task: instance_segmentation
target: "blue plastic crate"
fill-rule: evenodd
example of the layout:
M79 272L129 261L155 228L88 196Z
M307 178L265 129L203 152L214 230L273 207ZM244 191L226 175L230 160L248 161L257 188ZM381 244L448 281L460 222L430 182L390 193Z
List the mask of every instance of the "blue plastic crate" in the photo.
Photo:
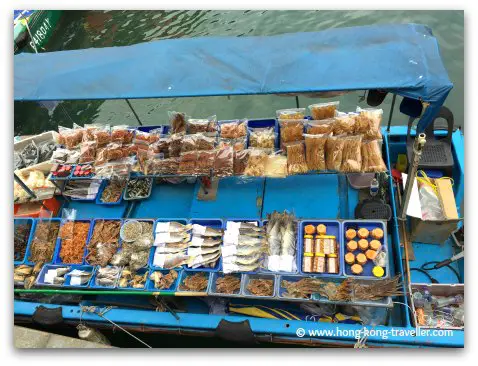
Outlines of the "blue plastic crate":
M150 291L158 291L170 293L174 293L176 291L179 284L180 278L183 271L180 269L174 269L178 272L178 276L169 289L159 289L155 287L154 281L149 278L148 281L147 286L147 290ZM149 271L151 276L154 272L160 272L164 275L166 275L171 271L169 270L160 270L156 269L156 270L153 269Z
M122 225L124 220L122 219L114 219L100 218L96 218L91 220L90 231L88 236L87 245L85 249L84 259L83 263L86 264L91 264L87 262L87 257L89 253L88 246L90 245L90 241L94 231L96 223L100 221L119 221L120 223L120 228ZM120 237L118 237L118 241L119 245L117 250L116 252L120 251L121 245L121 241Z
M76 222L85 222L89 223L89 229L83 253L82 263L66 263L62 261L60 256L62 241L64 239L58 238L57 242L56 251L55 251L53 263L57 265L61 265L66 266L64 265L82 264L86 264L85 259L87 251L87 246L89 242L92 233L92 229L93 225L92 220L83 219L81 220L73 220ZM61 221L60 229L60 233L63 226L63 225L68 221L65 220Z
M186 278L194 275L198 273L204 273L208 279L208 283L207 288L203 290L198 292L208 292L210 287L212 277L212 273L204 271L198 272L182 271L180 276L179 279L177 287L176 292L191 292L187 290L182 290L181 291L180 286Z
M208 294L208 295L212 296L231 297L241 297L242 279L242 274L238 273L235 273L225 274L221 272L217 272L210 275L212 276ZM238 290L231 294L221 293L217 292L217 279L222 278L227 275L233 276L240 279L240 287Z
M119 198L118 201L109 203L107 202L103 202L101 199L102 194L105 188L109 185L110 181L108 180L103 180L99 188L96 198L96 204L103 205L118 205L122 203L124 191L125 189L124 187Z
M35 238L35 232L37 229L39 223L44 222L48 222L48 221L61 223L61 219L59 218L43 219L39 218L41 219L34 219L34 227L31 234L31 238L27 246L24 263L28 265L33 266L35 263L30 260L31 254L31 247L32 243ZM59 244L59 241L58 236L55 240L55 248L52 255L52 259L49 261L44 263L47 264L53 263L54 259L55 259Z
M113 289L117 288L117 286L121 270L119 271L117 276L116 277L114 284L110 286L103 286L96 283L98 272L100 268L100 266L96 266L92 277L90 281L90 286L88 286L92 289ZM116 266L105 266L108 267L114 267ZM119 268L121 267L116 267L117 268L121 269Z
M153 178L143 178L140 176L132 179L145 179L151 182L150 183L150 184L148 192L145 196L141 197L133 198L128 198L127 196L128 186L127 184L123 192L123 199L127 201L142 200L149 198L151 196L152 188L154 184Z
M152 224L153 238L153 245L150 250L149 254L148 261L145 267L141 268L140 270L148 268L150 268L150 264L152 260L151 256L154 254L154 243L155 233L156 221L152 219L135 219L132 218L128 219L124 219L122 223L122 225L128 221L149 222ZM123 243L123 241L120 236L119 241L120 246L118 251L122 249Z
M244 297L260 299L275 299L277 291L277 276L273 274L268 274L263 273L259 274L242 274L242 282L241 295ZM273 294L270 296L258 296L250 293L247 287L251 279L258 279L273 280Z
M227 227L227 223L228 221L237 222L254 222L258 223L258 227L262 227L262 221L254 218L229 218L231 219L224 220L224 234L225 232ZM259 269L255 271L240 272L236 272L234 273L252 274L256 274L260 272L260 267ZM221 257L221 263L222 261L222 255Z
M301 265L299 257L298 247L299 245L298 235L299 227L299 220L296 220L297 225L296 244L296 261L295 259L297 270L294 272L283 272L285 271L277 272L271 271L265 268L261 268L259 272L262 273L266 273L287 274L297 274ZM261 226L265 227L266 232L267 230L267 226L268 220L262 220L261 222Z
M346 245L347 241L345 237L346 231L351 228L357 230L361 228L365 228L370 231L376 228L382 228L384 235L380 241L382 245L381 250L387 253L387 263L384 269L385 272L383 277L378 278L373 275L372 272L374 265L373 261L369 260L363 266L363 273L360 275L354 275L351 270L351 265L349 265L344 262L344 274L349 277L367 279L379 280L381 279L388 278L390 275L389 263L391 254L388 247L387 229L384 221L374 220L345 220L342 224L342 243L343 253L342 257L344 257L346 250ZM359 248L353 252L355 255L362 252ZM374 239L369 236L368 240L369 242Z
M275 149L279 149L280 145L279 134L279 130L278 121L275 119L259 119L255 120L249 120L248 123L248 148L250 147L249 142L250 132L255 129L264 128L269 128L273 127L276 135L275 138Z
M164 132L164 128L170 126L158 125L153 125L151 126L140 126L134 127L136 130L144 132L149 132L156 129L160 129L160 133L167 133L165 132Z
M63 265L47 264L42 267L42 268L36 280L36 284L39 286L44 287L61 287L59 288L65 287L66 281L66 277L65 279L65 283L63 284L52 284L44 282L46 273L51 269L62 268L67 267L71 272L71 265Z
M317 220L305 220L299 221L298 232L297 231L298 239L298 265L299 273L306 276L319 277L341 277L343 274L343 267L344 269L343 260L344 252L343 245L343 241L340 222L336 220L323 220L319 219ZM303 251L304 231L304 227L310 224L316 226L320 224L324 224L327 228L326 235L332 235L336 237L336 241L338 253L337 254L337 258L339 265L339 270L337 274L321 273L311 273L303 272L302 267ZM314 238L315 241L315 235Z
M158 222L178 222L185 225L189 223L187 219L185 218L162 218L156 220L153 226L153 236L155 240L156 238L156 227ZM156 250L156 246L153 245L151 249L149 260L149 268L156 270L163 270L163 268L156 266L154 266L154 255ZM183 266L180 267L174 269L177 271L182 270Z
M29 225L29 233L27 234L26 241L25 251L23 256L16 258L15 257L15 252L14 255L14 265L17 265L22 264L26 262L28 249L31 241L32 241L34 232L35 230L35 220L31 218L15 218L14 221L14 236L15 234L15 230L18 224L19 225Z
M224 224L223 220L219 219L191 219L189 224L196 224L210 227L214 229L219 229L224 230ZM191 268L184 264L184 268L186 271L197 272L216 272L221 270L222 266L222 254L217 261L214 268L206 268L200 267L195 269Z
M146 280L143 288L134 288L130 286L124 287L120 287L119 284L119 279L117 289L120 290L139 291L144 291L148 289L149 276L149 272L150 273L148 268L142 268L138 270L137 269L136 274L141 275L145 275L143 274L147 273L147 278ZM119 278L121 278L121 271L120 274Z
M52 181L65 181L70 179L75 168L76 164L57 164L57 166L63 165L67 165L71 166L71 169L69 174L65 176L62 177L54 176L51 171L48 178L48 179Z
M86 202L97 202L101 188L102 182L101 180L97 180L99 184L98 190L95 196L89 199L83 198L79 199L81 198L70 197L70 199L73 201ZM94 180L94 178L79 178L76 180L83 180L90 179Z
M311 299L309 298L297 298L285 296L286 290L282 285L283 280L291 282L297 282L302 279L311 277L313 276L291 275L280 275L277 279L277 287L276 285L277 290L276 295L279 300L296 301L302 302L311 301Z

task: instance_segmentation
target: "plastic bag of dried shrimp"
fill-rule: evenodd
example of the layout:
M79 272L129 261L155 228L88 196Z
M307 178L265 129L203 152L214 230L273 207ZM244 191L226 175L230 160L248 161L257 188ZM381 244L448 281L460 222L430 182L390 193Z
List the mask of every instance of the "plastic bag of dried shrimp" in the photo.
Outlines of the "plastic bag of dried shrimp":
M213 115L205 119L191 119L193 118L188 119L186 124L187 128L187 134L206 133L217 133L217 116Z
M219 121L220 131L220 138L229 138L234 139L247 136L247 127L248 119L239 119L241 120L223 121Z
M331 119L326 119L318 121L311 121L307 122L306 126L306 130L307 134L316 135L333 133L335 118L329 118Z
M382 140L369 140L362 142L361 150L362 154L362 172L384 172L388 170L382 156Z
M268 153L261 149L250 149L249 157L244 171L244 175L247 176L260 177L265 176L265 171L268 158Z
M279 120L280 130L280 135L281 149L285 149L285 144L292 142L301 141L303 140L304 125L309 120L289 119L291 120L285 119Z
M381 109L376 109L372 108L364 109L357 107L357 111L358 115L356 118L355 129L355 134L362 134L365 139L381 139L382 137L380 130L381 122L382 122L383 110Z
M344 143L342 155L342 162L340 171L346 173L357 172L361 172L362 164L361 150L362 140L362 135L358 135L356 136L348 136L344 138L345 142Z
M287 162L288 173L289 175L300 174L304 174L308 172L308 167L306 161L304 144L303 141L299 141L286 144Z
M285 109L277 110L276 112L276 116L278 120L283 119L296 119L301 120L305 118L306 109L304 108L288 108L290 109Z
M325 146L328 138L331 134L315 134L317 135L309 134L304 134L306 151L306 159L307 165L309 170L326 170L325 151Z
M326 166L327 170L340 171L342 163L342 156L344 144L345 144L344 135L338 136L328 136L325 147Z

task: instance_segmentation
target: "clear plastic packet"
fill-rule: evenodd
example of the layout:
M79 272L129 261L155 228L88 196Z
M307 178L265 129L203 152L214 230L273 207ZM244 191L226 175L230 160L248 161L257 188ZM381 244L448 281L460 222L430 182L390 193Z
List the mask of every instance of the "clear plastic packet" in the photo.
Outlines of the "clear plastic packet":
M362 155L362 172L386 172L387 168L382 156L382 150L381 146L382 144L382 140L371 140L367 141L362 141L361 151Z
M247 138L243 136L243 138L232 139L224 138L220 138L219 141L218 148L231 147L232 147L234 151L241 151L246 149L247 142Z
M158 141L151 145L151 148L154 153L157 154L161 153L166 158L170 157L169 156L170 138L168 137L160 137Z
M198 158L196 168L196 174L201 175L210 175L211 171L214 167L214 163L217 152L216 150L207 150L203 151L198 151Z
M268 154L264 150L258 149L251 149L247 163L244 171L244 175L249 176L260 177L265 176L265 171L268 158Z
M187 119L187 134L206 133L217 133L217 116L213 115L205 119Z
M355 128L355 134L362 134L365 139L381 139L382 137L380 130L381 122L382 122L383 110L370 108L371 109L363 109L357 106L357 114Z
M205 150L213 150L215 145L216 140L215 138L206 136L200 133L192 135L185 135L182 140L181 152L184 152L196 150L198 151Z
M181 175L195 175L196 173L196 167L198 159L198 152L196 151L188 151L190 152L185 152L180 154L178 170L178 174Z
M239 119L241 120L227 121L223 121L219 123L220 129L220 138L229 138L234 139L247 136L247 127L248 119Z
M335 120L334 118L329 118L331 119L326 119L318 121L311 121L307 123L306 128L307 134L316 135L325 134L329 134L333 133L334 126Z
M128 144L126 145L122 145L121 149L122 149L123 154L123 158L130 156L136 156L137 154L138 148L136 145L132 144Z
M161 130L158 129L147 132L137 130L134 137L133 142L136 146L137 144L139 148L143 148L143 146L148 146L158 141L160 137L160 131Z
M179 163L179 158L164 158L159 154L147 160L147 170L146 174L157 175L175 175L178 173Z
M91 142L95 141L94 134L92 133L102 127L98 124L84 124L83 136L82 137L82 142Z
M116 125L118 126L113 126L111 129L111 141L114 142L122 144L131 144L133 140L134 136L134 130L127 127L129 126L125 125Z
M289 175L300 174L304 174L308 172L308 167L306 161L304 144L301 140L300 142L292 142L286 144L287 160L287 167Z
M327 170L331 170L338 171L341 169L342 161L342 157L343 147L345 142L344 139L344 135L339 136L329 136L326 143L325 147L326 165Z
M309 170L326 170L325 151L325 146L328 138L330 134L313 135L309 134L304 134L305 139L306 155L306 159L307 165Z
M239 176L243 175L249 158L250 150L245 149L245 150L234 151L233 172L234 176Z
M95 179L108 179L117 178L121 179L129 175L136 160L132 157L128 157L122 159L105 163L103 165L94 167L95 175Z
M217 177L221 177L232 176L234 172L233 170L234 156L234 152L233 148L229 146L216 150L216 154L213 169L213 174Z
M255 129L250 129L249 142L249 147L253 148L274 149L275 145L275 142L277 134L275 132L273 127L269 128Z
M83 131L84 129L77 125L74 125L74 128L68 128L60 126L58 127L59 135L59 143L66 146L66 148L71 149L75 148L82 142L83 136Z
M287 177L288 173L287 164L287 157L283 155L279 154L270 154L267 160L265 170L265 176L272 178L283 178Z
M182 134L186 133L186 121L188 117L185 113L172 111L168 111L169 120L170 124L170 134Z
M74 164L78 163L80 155L80 151L78 150L66 150L70 152L67 155L66 159L65 164Z
M55 164L64 164L66 161L71 152L72 151L67 149L61 148L57 148L53 153L50 159L51 162Z
M117 160L122 158L125 157L122 145L119 143L110 142L105 148L106 158L107 161Z
M99 126L98 128L93 130L92 133L94 137L94 141L97 143L97 147L101 147L105 146L109 143L111 142L111 130L109 125Z
M94 164L96 166L100 166L108 162L107 158L107 154L106 147L103 147L96 150L96 156Z
M310 111L311 115L314 120L323 120L332 118L336 116L336 113L339 106L339 101L333 101L335 102L320 103L309 105L308 107Z
M286 120L279 120L280 127L280 131L281 149L284 149L286 143L299 141L303 140L304 124L308 121L306 120L293 119L289 120L285 119Z
M169 143L169 156L172 157L179 157L181 152L182 145L183 135L179 134L175 134L170 136Z
M80 153L79 162L80 164L87 163L92 163L95 161L97 145L95 141L85 141L87 142L82 142L80 149Z
M362 140L362 135L358 135L356 136L348 136L344 138L345 142L343 147L341 171L345 173L357 172L361 172L362 164L361 150Z
M335 121L333 125L333 134L338 136L339 135L353 135L355 132L355 124L356 118L353 114L349 114L341 113L339 115L335 117Z
M302 120L305 118L306 110L305 108L292 108L288 109L284 109L278 110L276 112L276 116L278 120L283 119L291 119Z

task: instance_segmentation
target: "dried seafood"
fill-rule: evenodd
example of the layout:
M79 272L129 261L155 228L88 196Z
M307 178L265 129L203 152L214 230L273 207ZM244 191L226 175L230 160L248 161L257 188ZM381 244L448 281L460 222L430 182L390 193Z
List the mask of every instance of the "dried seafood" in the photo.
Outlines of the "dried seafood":
M37 223L35 231L34 238L31 244L30 251L30 255L28 260L35 263L44 263L49 262L52 260L56 244L57 237L59 232L60 223L58 222L43 221L38 223Z
M60 258L63 263L74 263L78 264L82 262L87 239L90 226L90 222L79 222L69 221L63 225L60 231L61 244L60 255L59 253Z
M88 246L88 254L86 258L87 262L92 265L99 265L103 267L110 263L119 246L120 221L114 220L103 220L95 222L93 233Z
M314 104L309 106L309 109L311 113L312 118L315 120L322 120L332 118L335 116L337 108L339 104L338 100L337 102L324 103Z
M309 170L326 170L325 153L325 146L329 135L325 134L319 135L320 134L314 135L307 134L304 135L305 139L306 153L306 157L307 165Z
M204 291L207 289L208 281L208 276L203 272L199 272L193 275L188 275L179 286L179 289L183 291Z
M223 277L218 277L216 281L216 292L218 293L231 294L238 293L240 289L241 278L237 276L231 275L226 275Z
M361 149L362 139L362 135L352 136L345 137L345 140L343 148L342 157L341 171L346 173L353 172L360 172L362 165Z
M286 144L290 142L294 142L303 140L304 123L307 120L279 120L281 130L280 134L281 142L281 149L284 149Z
M326 143L325 147L326 165L327 170L333 170L338 171L341 169L343 148L345 143L344 136L329 136Z
M256 296L273 296L274 290L274 282L271 278L271 280L267 279L251 279L248 284L247 286L247 290L252 294Z
M184 133L186 132L186 118L187 118L185 113L177 112L172 111L174 112L168 112L170 121L171 130L171 134Z
M224 138L237 139L235 138L245 137L247 134L247 120L240 120L236 121L223 123L220 126L220 137Z
M178 277L178 274L176 270L172 269L166 274L162 274L164 273L157 271L153 272L150 276L150 279L154 282L154 286L156 289L165 290L170 289L173 285Z
M380 144L381 140L373 140L369 141L364 141L361 146L362 160L362 172L383 172L387 170L387 168L383 160Z
M27 223L17 224L14 228L14 261L22 261L25 255L26 249L31 228L31 225L28 221Z
M297 143L291 143L286 145L288 174L292 175L295 174L302 174L308 172L308 167L306 161L304 145L301 141Z
M213 172L216 177L223 177L232 176L234 172L233 168L234 160L234 152L233 148L229 146L230 147L225 147L217 150L217 152L214 163Z
M248 160L244 171L244 175L250 176L261 177L265 175L265 171L268 158L268 154L262 150L254 149L250 151Z

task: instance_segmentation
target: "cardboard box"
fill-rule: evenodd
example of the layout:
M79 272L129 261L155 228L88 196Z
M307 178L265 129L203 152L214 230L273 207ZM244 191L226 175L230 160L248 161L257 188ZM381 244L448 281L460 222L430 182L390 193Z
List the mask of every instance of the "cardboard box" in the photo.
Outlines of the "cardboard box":
M461 220L458 216L456 208L456 204L451 185L450 180L439 180L441 189L440 202L447 207L447 214L453 217L455 211L456 213L455 218L448 218L441 220L422 220L421 204L419 199L418 186L416 179L415 179L406 215L410 217L411 226L410 241L431 244L444 244L450 236L452 232L456 230L458 224ZM404 186L407 178L407 174L403 174Z

